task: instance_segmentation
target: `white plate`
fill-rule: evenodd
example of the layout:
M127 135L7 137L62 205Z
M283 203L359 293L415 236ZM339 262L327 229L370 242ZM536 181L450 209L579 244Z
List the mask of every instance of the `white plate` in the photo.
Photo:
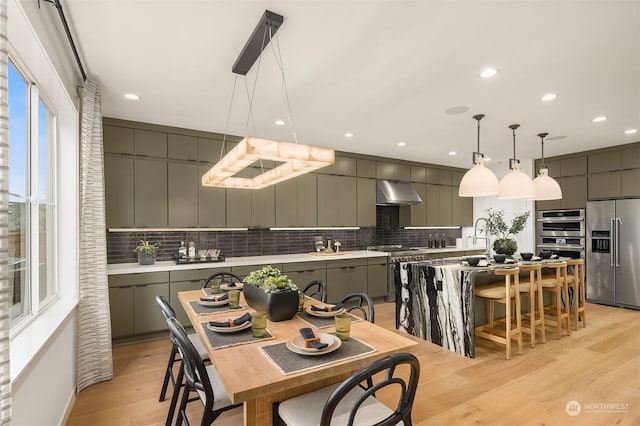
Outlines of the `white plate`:
M233 289L241 290L243 287L243 283L236 283L236 285L232 287L227 284L221 284L220 289L224 291L235 290Z
M306 348L304 339L300 335L288 340L286 343L286 347L291 351L298 354L308 356L316 356L330 353L338 349L341 345L341 340L336 336L330 334L318 333L315 335L320 338L322 343L329 343L329 346L323 349Z
M215 301L214 300L208 301L198 300L197 303L203 306L208 307L216 307L225 305L229 303L229 299L227 297L225 300Z
M330 312L318 311L312 310L310 306L306 308L305 309L305 310L308 314L313 316L325 318L329 318L334 317L334 316L345 312L344 308L338 309L340 310Z
M248 321L238 326L230 327L218 327L207 324L207 328L210 330L221 333L232 333L247 329L251 327L251 321Z

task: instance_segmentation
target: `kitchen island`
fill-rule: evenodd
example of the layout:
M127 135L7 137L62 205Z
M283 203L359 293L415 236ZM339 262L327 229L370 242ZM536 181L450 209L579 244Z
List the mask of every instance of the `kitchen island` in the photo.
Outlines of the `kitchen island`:
M490 268L479 268L461 266L459 262L447 264L437 264L429 262L401 262L396 275L396 328L450 350L471 358L475 358L475 337L474 332L476 311L474 307L474 287L495 280Z

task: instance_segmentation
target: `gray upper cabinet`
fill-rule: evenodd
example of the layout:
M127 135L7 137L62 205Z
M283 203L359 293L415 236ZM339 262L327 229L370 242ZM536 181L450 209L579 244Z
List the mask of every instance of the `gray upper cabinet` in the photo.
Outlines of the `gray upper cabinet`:
M624 169L640 168L640 147L638 148L634 148L630 149L622 150L621 155L621 167L624 171Z
M197 138L198 150L198 160L204 162L213 163L212 165L216 163L221 159L222 148L223 144L221 140L205 138Z
M591 174L588 177L588 199L591 200L596 199L617 198L621 196L621 176L620 171L616 171L612 172Z
M427 226L427 215L426 210L427 206L430 201L427 197L426 186L425 184L417 183L412 184L412 185L416 192L420 197L423 200L422 203L405 206L400 206L399 211L399 222L401 226Z
M195 227L198 223L198 189L200 183L197 164L192 164L176 162L168 162L168 227Z
M318 208L317 199L317 175L312 173L297 176L297 222L298 226L317 226L317 212Z
M134 183L135 191L135 216L134 221L136 227L167 227L167 193L167 162L159 160L150 160L137 158L134 165L135 171Z
M256 190L247 190L251 192L251 210L252 208L251 225L254 227L265 228L274 227L276 223L275 218L275 189L274 184L265 188ZM263 173L261 169L253 168L253 177Z
M410 169L410 178L411 182L421 183L425 183L426 181L426 169L425 167L415 166L411 166Z
M473 197L462 197L458 196L459 187L455 186L451 186L451 193L452 200L451 207L451 224L455 226L473 226Z
M459 187L464 174L463 172L452 172L451 175L451 185L455 187ZM457 195L457 191L456 189L456 193ZM469 197L467 198L471 198L473 197Z
M400 181L407 181L407 182L411 180L411 170L409 165L403 164L393 163L393 179Z
M357 178L356 182L357 192L357 213L356 224L361 227L374 226L376 225L376 184L374 179L361 178Z
M337 167L337 174L345 176L356 176L357 172L357 161L355 158L342 156L338 156L336 159Z
M448 186L440 186L439 191L439 219L438 224L442 226L449 226L453 225L452 220L452 187Z
M629 170L623 170L621 173L621 197L636 197L640 196L640 168Z
M168 134L168 157L172 159L182 160L197 161L198 159L198 141L197 137L175 134Z
M317 224L320 226L338 226L338 176L326 175L317 175L317 203L318 201Z
M135 155L154 157L163 158L167 158L167 133L153 131L134 129L134 139Z
M106 222L107 228L134 227L134 159L130 158L106 154L104 158L105 190Z
M613 151L597 154L589 155L588 160L588 171L591 175L591 173L595 173L620 170L621 166L621 151Z
M340 176L338 179L338 226L355 226L357 222L357 182L355 177L345 176ZM321 210L323 206L319 206ZM320 215L320 210L317 214Z
M357 177L373 178L377 177L376 176L376 162L372 160L358 159L356 161L356 165Z
M297 178L284 181L275 185L275 193L276 201L275 205L276 215L276 226L280 227L295 226L297 225Z
M104 152L119 154L133 154L134 150L134 133L133 129L129 128L107 125L103 125L103 136Z
M564 209L575 208L585 208L587 199L587 175L584 176L565 177L560 180L560 183L563 197L560 203L560 208Z
M198 165L198 227L226 227L226 191L224 188L212 187L206 187L201 185L201 176L210 169L211 165Z
M571 176L582 175L587 174L587 156L582 156L573 158L563 159L560 162L561 176Z
M427 168L426 173L426 181L428 184L445 185L452 185L451 181L452 172L449 170L436 169L432 168Z
M226 227L248 227L252 226L252 189L234 189L228 188L226 191L226 202L227 214ZM252 170L250 167L239 172L236 176L239 177L248 178L252 177Z
M376 161L376 177L379 179L394 179L394 167L393 163L384 162Z
M452 209L451 186L437 185L427 184L426 187L427 204L426 209L426 222L427 226L450 226L452 219L451 207Z
M556 178L561 176L561 160L545 160L545 165L548 169L548 175L552 177ZM537 177L538 172L540 169L541 164L540 160L537 159L534 172Z

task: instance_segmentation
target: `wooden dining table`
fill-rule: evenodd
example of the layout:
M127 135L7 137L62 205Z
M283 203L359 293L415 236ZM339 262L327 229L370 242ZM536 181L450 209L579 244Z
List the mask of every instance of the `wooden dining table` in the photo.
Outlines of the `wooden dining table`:
M350 336L373 347L376 351L297 373L285 375L268 357L260 347L285 341L298 335L301 328L310 327L309 323L297 317L290 320L277 322L267 321L267 329L274 339L259 341L217 349L212 348L201 324L207 321L238 317L246 312L255 312L247 304L242 294L240 302L247 311L197 315L188 303L204 296L201 290L179 292L179 299L194 329L200 337L233 403L244 403L244 425L272 425L272 403L285 400L343 380L354 372L380 358L399 352L411 352L417 343L401 334L381 327L363 320L352 323ZM305 306L322 303L308 297ZM313 329L316 332L335 332L334 328Z

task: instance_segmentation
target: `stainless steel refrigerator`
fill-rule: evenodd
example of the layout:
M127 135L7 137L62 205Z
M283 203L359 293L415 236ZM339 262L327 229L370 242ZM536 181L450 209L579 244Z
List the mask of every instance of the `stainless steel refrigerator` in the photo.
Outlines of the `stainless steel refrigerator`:
M640 199L625 199L621 200L595 201L587 203L586 215L587 227L587 247L586 270L587 300L594 302L640 309Z

